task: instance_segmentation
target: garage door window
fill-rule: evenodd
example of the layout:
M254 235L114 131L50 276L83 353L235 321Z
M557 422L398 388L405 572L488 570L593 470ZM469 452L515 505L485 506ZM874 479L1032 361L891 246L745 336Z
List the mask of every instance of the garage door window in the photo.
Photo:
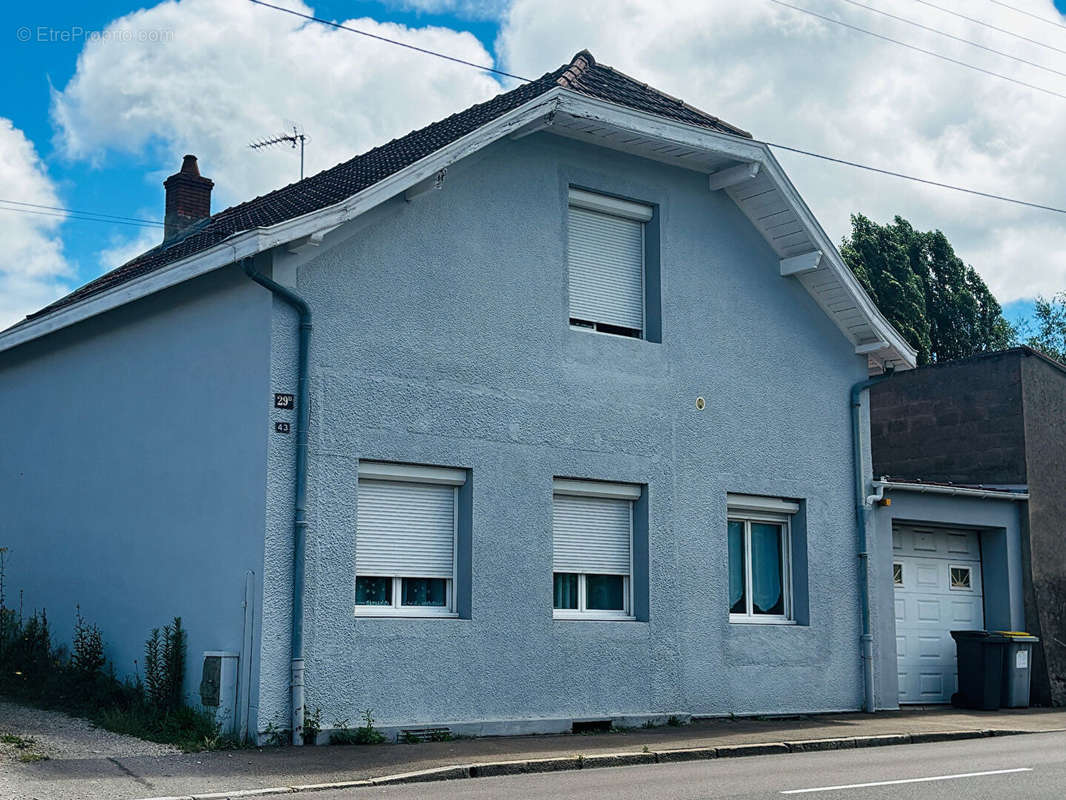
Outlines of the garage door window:
M950 589L958 591L972 591L971 573L971 569L968 567L950 566Z
M791 519L800 507L795 501L745 495L730 495L728 513L728 541L730 621L735 622L792 622Z

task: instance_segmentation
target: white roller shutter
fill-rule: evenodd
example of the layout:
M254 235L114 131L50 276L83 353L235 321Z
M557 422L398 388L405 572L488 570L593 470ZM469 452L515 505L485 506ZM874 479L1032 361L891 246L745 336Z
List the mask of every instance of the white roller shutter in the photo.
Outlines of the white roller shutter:
M358 514L356 548L356 575L403 577L453 578L456 491L455 486L398 481L360 479L358 486Z
M569 213L568 257L570 318L584 321L606 324L643 331L644 323L644 221L651 218L651 208L617 200L618 213L605 213L602 209L611 205L611 199L572 190ZM602 202L583 201L582 196L597 198Z
M553 556L555 572L629 575L632 509L632 500L556 494L553 499Z

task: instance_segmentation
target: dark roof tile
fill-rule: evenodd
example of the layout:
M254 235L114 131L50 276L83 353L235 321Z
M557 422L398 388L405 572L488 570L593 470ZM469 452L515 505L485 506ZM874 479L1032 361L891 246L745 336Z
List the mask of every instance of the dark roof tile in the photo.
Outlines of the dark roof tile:
M575 55L571 62L544 76L380 146L308 178L221 211L184 236L155 247L27 317L30 321L210 248L234 234L259 227L267 227L336 204L546 92L558 86L652 114L730 134L751 137L746 132L637 81L609 67L597 64L590 52L584 50Z

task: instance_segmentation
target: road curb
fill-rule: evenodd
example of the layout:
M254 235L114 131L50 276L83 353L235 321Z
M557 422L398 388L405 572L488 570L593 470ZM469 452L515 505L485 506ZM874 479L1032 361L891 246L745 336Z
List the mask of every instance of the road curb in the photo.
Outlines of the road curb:
M846 749L941 742L981 738L1051 732L996 729L937 731L903 734L891 734L729 745L637 752L622 752L489 762L461 765L451 765L366 779L218 792L144 798L139 800L239 800L256 797L366 787L513 775L652 764L776 754L818 752Z

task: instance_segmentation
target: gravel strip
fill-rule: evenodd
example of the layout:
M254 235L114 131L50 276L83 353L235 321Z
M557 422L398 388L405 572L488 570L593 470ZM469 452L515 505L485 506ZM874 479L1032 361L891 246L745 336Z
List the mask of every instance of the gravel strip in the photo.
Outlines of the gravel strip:
M37 709L0 700L0 734L10 734L35 740L30 749L51 759L94 758L144 756L158 756L181 753L179 749L173 746L150 742L96 728L89 721L69 716L60 712ZM7 764L18 761L18 755L27 751L12 744L0 744L0 762Z

